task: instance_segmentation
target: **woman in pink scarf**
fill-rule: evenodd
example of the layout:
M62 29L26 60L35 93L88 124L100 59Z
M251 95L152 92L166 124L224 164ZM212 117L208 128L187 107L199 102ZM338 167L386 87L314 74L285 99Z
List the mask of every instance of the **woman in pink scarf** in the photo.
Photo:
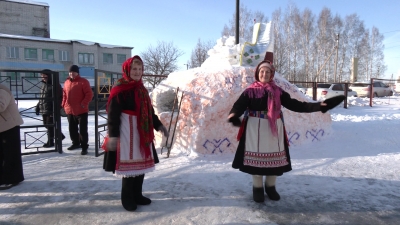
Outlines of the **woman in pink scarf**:
M238 135L239 145L233 162L232 167L241 171L252 175L253 179L253 199L257 202L265 202L264 192L263 177L265 175L265 191L267 195L271 200L278 201L280 197L275 188L276 181L276 177L291 170L291 164L287 138L281 111L281 105L292 111L303 113L308 113L321 111L324 112L336 105L328 104L324 102L320 103L301 102L290 97L290 95L277 86L273 80L275 71L274 67L271 62L264 60L256 67L255 74L255 82L245 90L234 104L227 119L234 125L241 127ZM245 119L241 123L239 117L245 113Z

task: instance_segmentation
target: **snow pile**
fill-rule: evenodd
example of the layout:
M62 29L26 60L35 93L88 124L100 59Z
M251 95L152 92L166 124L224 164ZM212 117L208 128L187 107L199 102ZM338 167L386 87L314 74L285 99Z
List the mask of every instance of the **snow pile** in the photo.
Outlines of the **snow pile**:
M227 122L227 117L232 106L243 91L247 87L254 81L254 68L237 66L233 66L229 69L203 68L199 68L173 73L157 87L153 90L152 95L153 104L156 112L165 126L169 126L171 119L172 112L166 110L166 101L172 101L166 95L173 96L173 90L180 87L179 99L183 90L183 97L176 131L174 135L174 139L173 148L202 154L219 154L228 152L230 153L235 152L238 144L236 137L238 129ZM315 113L295 113L283 108L284 114L284 118L290 143L295 145L305 142L313 142L321 140L329 134L331 130L331 118L329 113L323 114L319 112ZM275 74L275 82L284 90L289 93L292 97L302 101L312 101L304 95L293 85L288 82L277 73ZM166 140L162 139L161 135L157 134L156 142L158 147L164 146ZM175 125L177 113L175 113L172 123L171 132ZM172 139L172 131L170 137Z
M152 92L152 101L156 112L165 126L169 127L172 120L168 147L173 137L173 148L186 152L189 151L196 154L211 154L232 153L236 151L238 142L236 138L239 129L227 122L227 117L231 108L245 88L255 81L254 74L255 66L239 66L241 44L235 45L234 37L223 37L217 41L216 46L208 52L210 56L201 67L172 73L159 85ZM305 142L316 142L327 136L331 131L331 118L329 113L295 113L284 109L284 119L290 144L295 145ZM295 98L301 101L313 101L301 93L295 85L291 84L276 73L274 79L276 84ZM261 36L256 38L252 40L262 40L261 46L265 46L261 49L272 51L269 47L265 47L270 35L270 25L256 26L263 31L253 33ZM179 86L178 100L183 95L178 123L175 123L177 114L172 112L174 93ZM165 146L166 141L160 134L156 134L156 147ZM258 42L251 46L254 50ZM176 133L172 133L176 125ZM247 47L244 43L243 51Z

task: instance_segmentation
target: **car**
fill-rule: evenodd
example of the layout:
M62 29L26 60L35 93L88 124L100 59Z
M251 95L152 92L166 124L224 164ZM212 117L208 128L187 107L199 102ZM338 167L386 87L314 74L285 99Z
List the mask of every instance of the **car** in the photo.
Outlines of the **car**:
M295 85L299 90L301 92L304 94L308 93L307 92L307 88L304 87L300 84L295 84Z
M398 93L400 93L400 76L396 81L395 85L394 86L394 91Z
M344 90L345 90L345 86L344 84L336 83L320 83L318 84L317 85L317 94L316 99L325 99L333 97L340 95L345 95ZM358 96L357 92L349 88L347 93L347 97L356 97ZM312 93L313 89L311 88L309 89L308 90L307 95L311 96L312 98Z
M373 97L379 97L388 96L392 96L393 94L393 89L387 85L380 81L374 81L373 84ZM364 82L356 82L351 85L350 88L356 91L357 91L359 97L369 97L370 95L370 83Z

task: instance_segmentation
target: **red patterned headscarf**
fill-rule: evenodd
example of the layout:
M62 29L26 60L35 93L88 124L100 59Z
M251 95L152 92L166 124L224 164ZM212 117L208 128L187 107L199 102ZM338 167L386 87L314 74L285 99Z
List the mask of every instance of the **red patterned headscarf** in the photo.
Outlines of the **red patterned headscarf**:
M107 111L111 100L115 97L119 97L120 92L125 99L128 93L133 90L134 93L135 111L138 112L137 121L140 138L140 150L143 157L147 158L151 155L150 146L154 139L153 122L152 117L153 113L153 109L149 95L147 90L143 84L142 78L138 81L134 81L130 76L130 72L133 60L138 59L142 64L142 71L144 71L143 62L139 56L136 55L131 58L127 59L122 65L123 77L116 82L111 90L110 96L108 100L107 107Z
M280 97L282 93L281 88L276 85L273 79L275 73L275 69L270 61L266 60L260 62L256 68L255 73L255 77L256 81L249 86L244 92L246 94L251 98L261 98L268 94L268 98L267 107L268 111L267 114L270 127L273 135L277 136L277 130L276 121L280 115L281 109L281 104ZM259 71L261 67L267 67L271 70L271 74L270 81L264 84L265 83L260 82L259 77Z

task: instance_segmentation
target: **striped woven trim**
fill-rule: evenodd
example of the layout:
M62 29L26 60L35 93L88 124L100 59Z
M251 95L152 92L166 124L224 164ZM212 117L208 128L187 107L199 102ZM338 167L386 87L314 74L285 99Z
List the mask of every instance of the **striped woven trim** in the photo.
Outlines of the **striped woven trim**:
M247 114L251 117L254 117L267 119L268 117L267 113L269 112L267 111L253 111L249 110L249 114ZM280 115L277 117L280 118Z
M249 110L249 116L254 117L263 118L267 118L267 115L268 111L253 111Z

